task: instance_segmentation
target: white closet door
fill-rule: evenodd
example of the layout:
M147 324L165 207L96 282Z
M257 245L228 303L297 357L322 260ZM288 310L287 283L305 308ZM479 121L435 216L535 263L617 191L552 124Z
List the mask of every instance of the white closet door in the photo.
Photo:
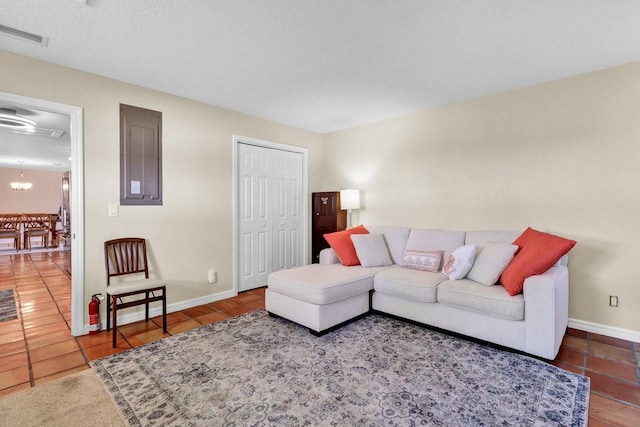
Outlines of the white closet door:
M240 144L239 149L239 204L239 256L240 266L239 273L240 277L239 286L240 291L251 289L266 285L267 275L271 271L272 259L272 231L273 225L271 215L269 188L272 184L271 180L270 155L271 150L264 148L244 144Z
M239 144L238 168L239 176L238 184L239 216L239 279L238 290L243 291L267 285L267 276L270 272L302 265L303 220L302 215L302 185L303 161L302 154L244 144Z
M302 265L302 239L303 219L301 215L302 207L302 154L278 150L274 150L273 166L275 189L274 214L273 271L291 268Z

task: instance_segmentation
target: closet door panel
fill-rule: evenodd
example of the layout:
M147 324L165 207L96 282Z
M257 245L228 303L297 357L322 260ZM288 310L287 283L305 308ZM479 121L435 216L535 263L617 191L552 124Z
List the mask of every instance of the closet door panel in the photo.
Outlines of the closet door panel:
M293 268L303 264L300 241L302 237L301 231L303 226L300 214L301 209L302 191L301 185L302 177L302 155L298 153L275 150L275 157L274 178L276 182L276 200L275 205L277 212L274 221L275 233L280 237L274 240L274 253L278 253L278 258L274 264L274 270Z
M240 269L242 273L239 282L239 290L247 290L266 285L265 284L273 262L272 255L272 233L273 223L270 204L270 187L272 183L270 167L270 150L264 148L246 145L241 145L239 152L239 169L242 185L240 185L238 199L241 205L239 209L242 213L239 226L240 233L239 258L243 264Z

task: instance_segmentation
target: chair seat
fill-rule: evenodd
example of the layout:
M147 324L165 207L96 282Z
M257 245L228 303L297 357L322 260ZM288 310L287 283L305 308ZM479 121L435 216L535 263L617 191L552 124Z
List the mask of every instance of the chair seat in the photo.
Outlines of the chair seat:
M49 230L47 229L29 229L24 232L35 236L45 235L49 233Z
M164 281L156 279L141 279L137 280L124 281L119 283L114 283L107 286L106 291L109 295L115 296L127 293L134 292L143 291L147 289L155 288L167 285Z

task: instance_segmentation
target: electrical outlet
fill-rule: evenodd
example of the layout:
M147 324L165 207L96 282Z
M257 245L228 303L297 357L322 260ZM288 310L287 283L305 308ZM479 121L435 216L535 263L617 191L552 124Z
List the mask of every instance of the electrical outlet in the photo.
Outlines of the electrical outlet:
M217 279L215 270L211 269L209 270L208 271L208 282L211 283L215 283Z
M611 296L610 294L609 299L609 305L613 307L618 307L618 296Z

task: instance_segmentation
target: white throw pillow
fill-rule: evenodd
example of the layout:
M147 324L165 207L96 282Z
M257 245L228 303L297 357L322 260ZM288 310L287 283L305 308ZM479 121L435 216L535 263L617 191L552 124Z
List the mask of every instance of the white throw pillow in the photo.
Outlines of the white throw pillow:
M463 279L471 269L474 263L476 252L476 245L466 245L458 248L451 253L448 258L443 269L444 274L448 276L450 280L456 280Z
M362 267L372 267L389 266L393 264L383 234L354 234L350 236L358 258Z
M477 247L477 254L473 266L466 277L483 285L490 286L495 284L502 273L509 263L513 258L519 246L506 243L488 243Z
M406 249L404 254L402 267L407 268L431 272L438 273L440 269L444 252L443 250L428 250Z

